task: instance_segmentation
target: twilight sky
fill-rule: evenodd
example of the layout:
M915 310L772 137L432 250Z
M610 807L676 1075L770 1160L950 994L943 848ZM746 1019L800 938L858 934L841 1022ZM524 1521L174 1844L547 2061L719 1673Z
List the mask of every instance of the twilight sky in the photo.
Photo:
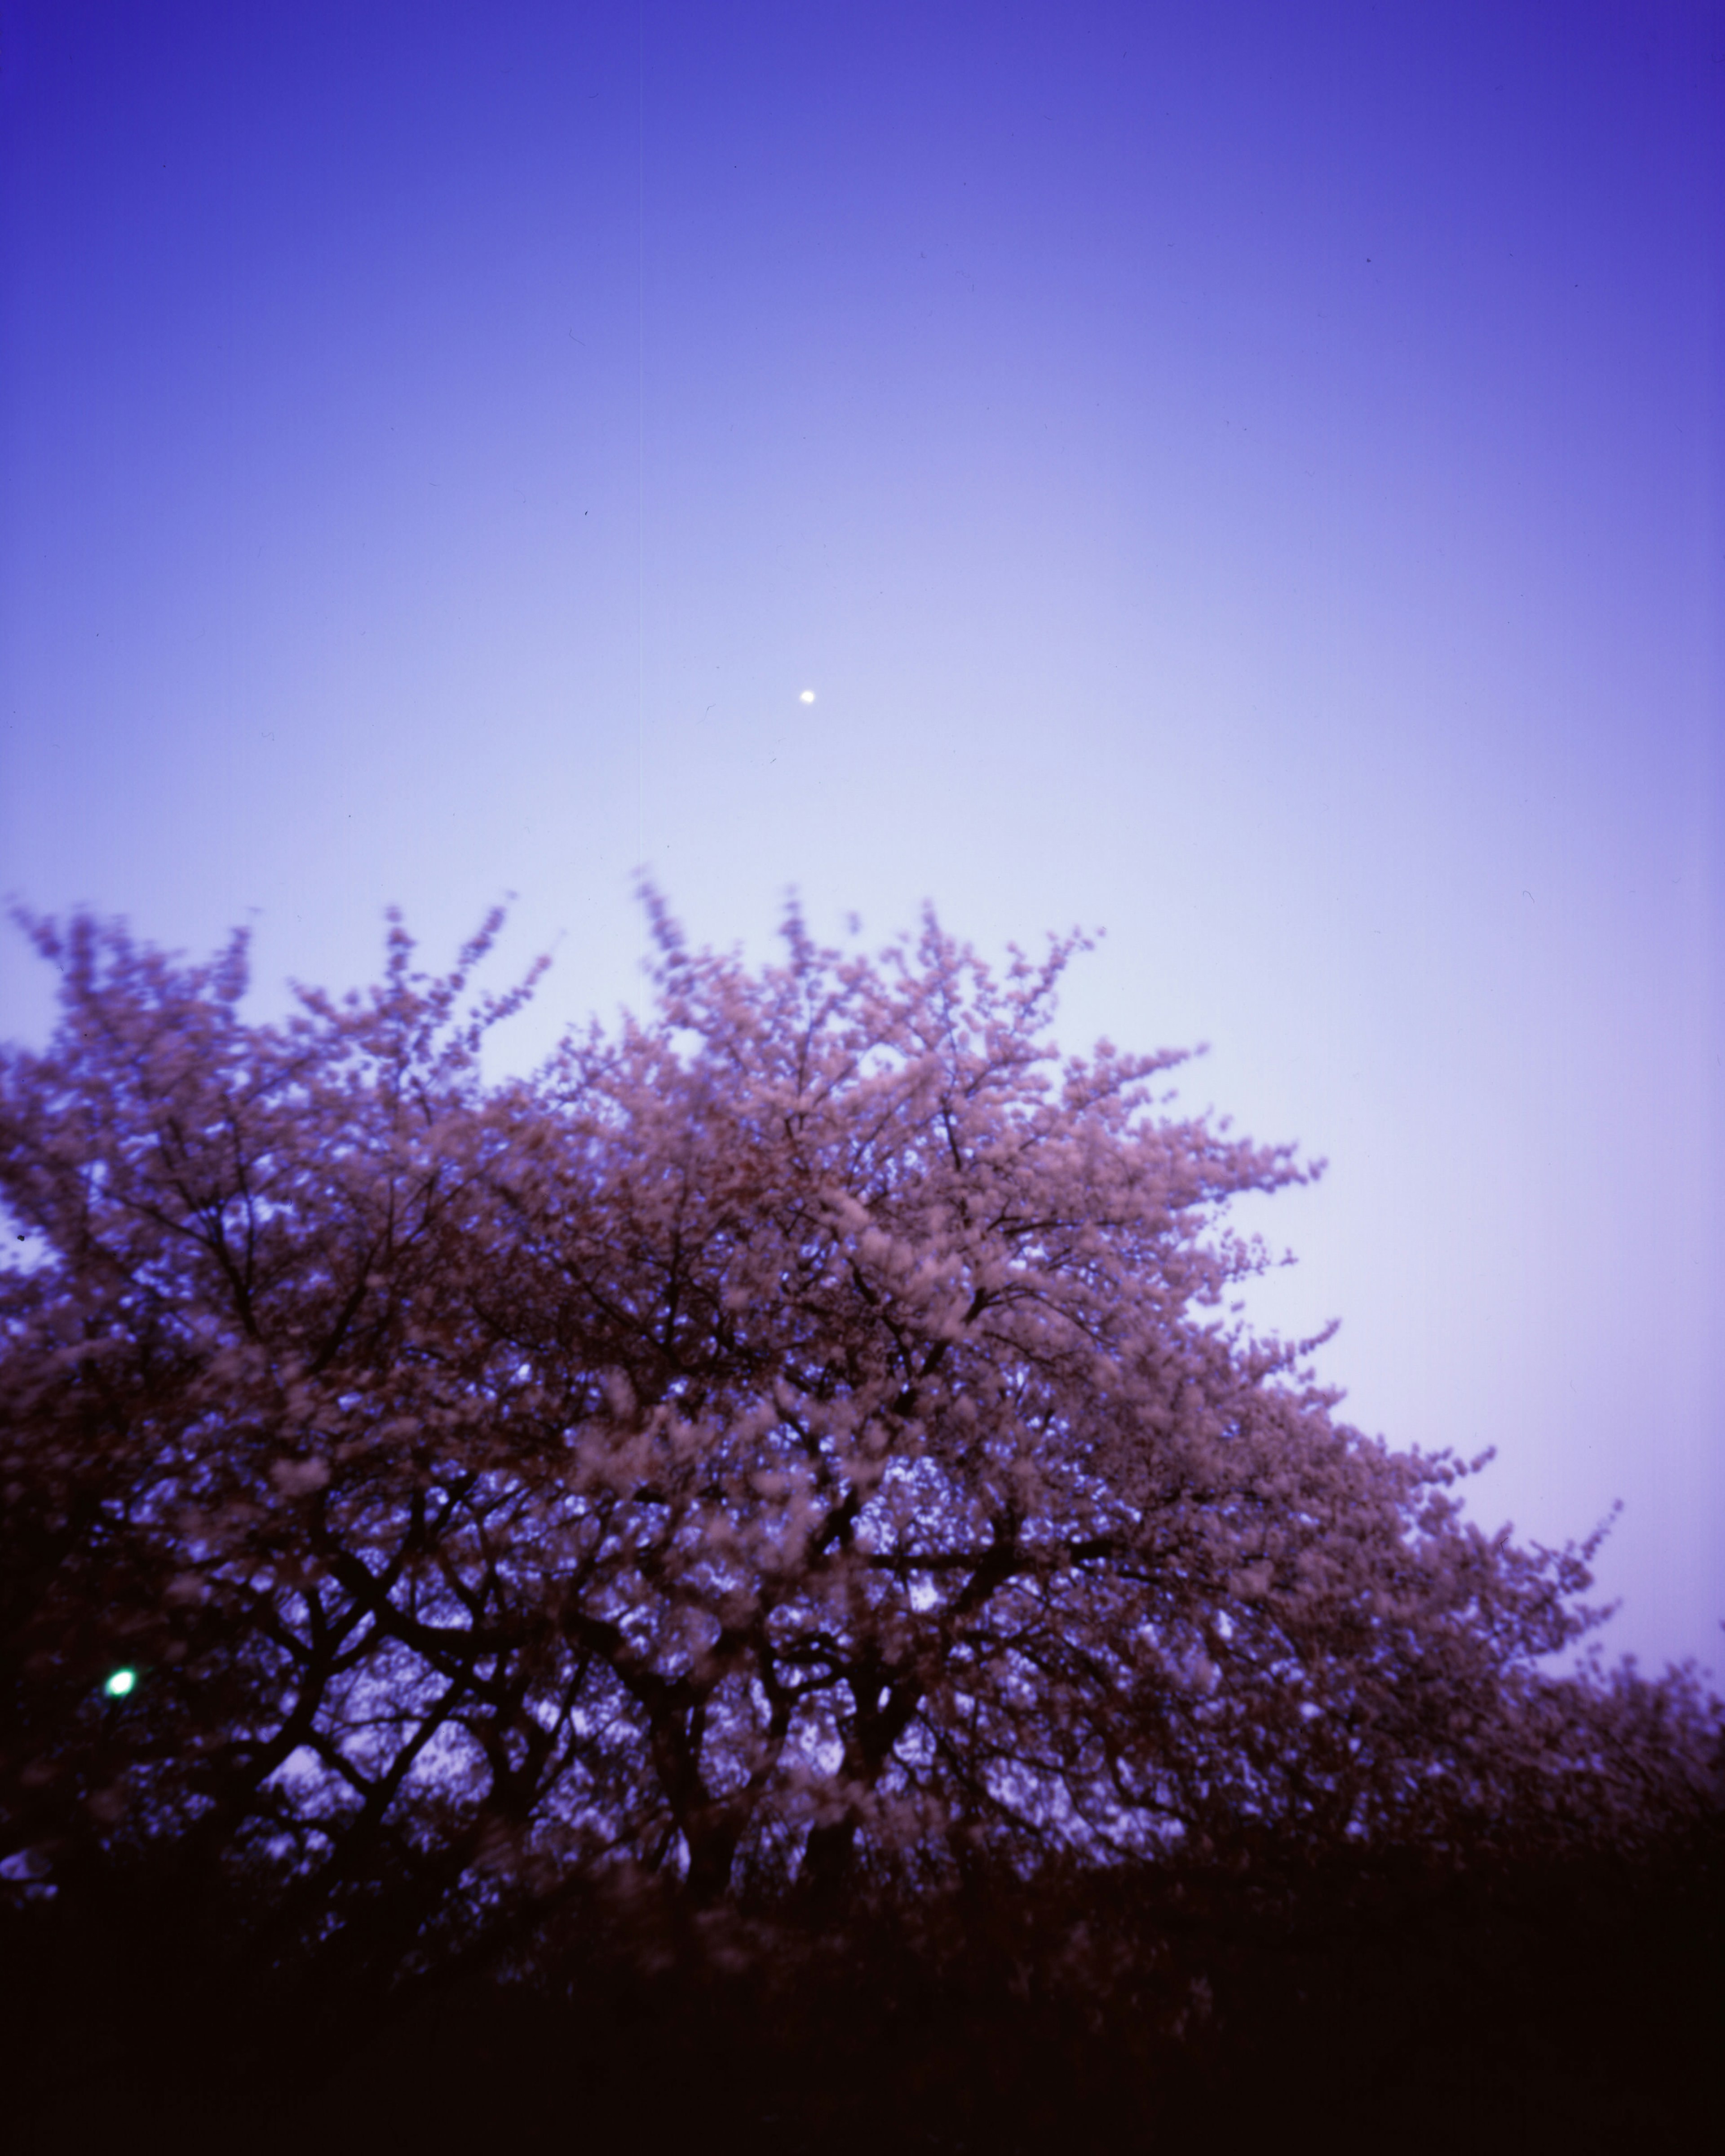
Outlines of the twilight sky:
M438 965L507 891L506 970L556 947L539 1004L500 1037L499 1067L535 1062L565 1022L644 998L633 870L646 865L694 937L766 955L788 887L830 941L854 909L878 945L930 899L988 957L1075 924L1109 932L1070 978L1062 1044L1213 1045L1180 1096L1331 1162L1323 1182L1240 1215L1301 1260L1254 1291L1252 1311L1283 1330L1344 1320L1318 1367L1349 1390L1344 1415L1395 1444L1501 1449L1472 1510L1547 1543L1583 1535L1622 1496L1599 1589L1625 1600L1608 1645L1725 1666L1725 7L1717 0L1180 0L725 1L0 0L0 888L49 911L83 901L200 953L253 920L259 1014L282 1008L288 974L339 987L372 976L393 900ZM40 1038L51 983L15 934L0 942L0 1030Z

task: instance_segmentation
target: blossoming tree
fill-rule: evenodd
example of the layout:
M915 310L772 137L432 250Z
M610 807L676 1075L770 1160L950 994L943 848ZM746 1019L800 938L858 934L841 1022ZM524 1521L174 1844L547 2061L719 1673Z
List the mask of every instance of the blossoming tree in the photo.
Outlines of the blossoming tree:
M650 895L658 951L653 1022L573 1034L531 1081L485 1081L482 1036L529 993L465 1001L495 918L444 979L419 975L398 923L382 984L341 1004L311 990L286 1024L243 1019L244 942L191 968L89 920L28 925L61 977L62 1021L45 1053L10 1050L0 1067L0 1187L19 1255L0 1279L1 1835L13 1871L74 1889L146 1847L167 1850L182 1898L251 1876L270 1881L254 1922L340 1959L343 1931L411 1956L506 1897L622 1861L674 1875L696 1904L766 1872L829 1900L871 1854L1158 1858L1181 1848L1458 1839L1537 1818L1552 1831L1602 1831L1705 1784L1717 1719L1687 1680L1543 1676L1541 1661L1585 1633L1590 1549L1525 1550L1464 1520L1454 1459L1394 1453L1337 1421L1294 1347L1252 1337L1226 1296L1263 1259L1224 1226L1228 1199L1304 1179L1293 1155L1162 1113L1173 1054L1060 1060L1044 1037L1072 939L996 977L934 921L875 962L816 947L793 911L776 968L691 952Z

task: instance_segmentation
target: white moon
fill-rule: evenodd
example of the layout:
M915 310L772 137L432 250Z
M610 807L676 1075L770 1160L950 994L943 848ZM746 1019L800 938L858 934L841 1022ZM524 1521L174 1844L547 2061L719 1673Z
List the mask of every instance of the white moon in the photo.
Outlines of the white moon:
M799 701L804 704L812 704L815 700L815 691L806 689L800 693Z

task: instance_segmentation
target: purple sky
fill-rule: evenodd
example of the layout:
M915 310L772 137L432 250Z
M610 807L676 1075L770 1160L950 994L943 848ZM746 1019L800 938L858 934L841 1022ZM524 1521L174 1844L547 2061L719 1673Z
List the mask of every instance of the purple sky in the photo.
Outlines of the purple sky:
M1725 8L1701 0L963 4L382 4L382 0L0 0L0 886L50 911L87 901L157 941L204 951L256 910L259 1010L280 1009L287 974L340 986L372 975L393 900L438 962L511 889L511 966L555 943L555 971L503 1054L535 1061L562 1022L642 998L631 870L645 863L695 937L765 953L788 886L831 938L855 908L871 943L911 923L925 896L988 954L1076 923L1110 932L1071 979L1065 1044L1214 1045L1181 1096L1331 1160L1328 1176L1250 1219L1302 1260L1253 1297L1266 1323L1344 1326L1319 1360L1358 1423L1396 1443L1501 1448L1473 1508L1546 1543L1584 1534L1620 1495L1627 1509L1599 1568L1616 1646L1725 1665ZM15 937L0 947L4 1031L39 1036L50 984Z

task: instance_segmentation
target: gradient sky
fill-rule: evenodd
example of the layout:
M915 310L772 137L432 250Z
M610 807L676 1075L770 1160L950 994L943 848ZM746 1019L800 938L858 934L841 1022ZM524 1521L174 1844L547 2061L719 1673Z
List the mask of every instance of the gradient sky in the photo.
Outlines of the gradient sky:
M1397 1444L1500 1449L1472 1509L1546 1543L1584 1535L1620 1495L1627 1509L1599 1565L1614 1647L1725 1666L1725 8L1701 0L1137 1L448 5L432 0L0 0L0 887L50 911L83 901L199 952L254 921L259 1013L281 1009L288 974L339 987L372 976L393 901L438 964L509 890L508 969L554 946L555 969L498 1063L535 1062L565 1021L642 1001L639 863L696 938L766 954L788 887L833 941L854 909L878 944L929 899L988 957L1076 924L1109 932L1070 978L1063 1044L1213 1045L1180 1096L1331 1162L1324 1180L1241 1217L1301 1259L1253 1291L1253 1312L1286 1330L1344 1320L1318 1366L1349 1391L1344 1414ZM39 1039L52 983L16 936L0 945L3 1031Z

